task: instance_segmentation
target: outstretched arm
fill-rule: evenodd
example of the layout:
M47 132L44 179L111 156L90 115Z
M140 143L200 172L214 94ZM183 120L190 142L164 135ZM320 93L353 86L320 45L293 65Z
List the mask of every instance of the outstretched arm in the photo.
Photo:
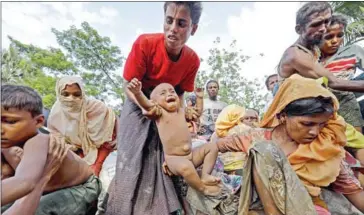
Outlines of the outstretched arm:
M203 88L197 88L195 89L196 101L196 110L199 115L202 115L203 109L203 100L204 92Z
M243 140L239 136L235 135L230 135L232 136L229 136L217 139L216 142L219 152L223 152L221 153L228 152L247 152L247 147L250 143L249 141L246 141L246 143L247 144L243 144ZM247 145L245 146L243 145Z
M138 79L134 78L128 83L127 87L133 96L135 100L139 106L147 111L151 110L155 105L155 104L148 99L143 93L141 89L142 89L142 84Z
M327 77L329 81L329 87L338 90L347 91L360 92L364 92L364 81L350 81L336 78L331 72L326 69L320 64L317 62L313 61L311 57L307 54L293 47L287 50L284 57L282 66L290 66L294 69L298 71L299 74L303 76L308 78L312 78L316 79L322 77Z
M25 143L24 148L24 152L23 157L16 171L14 176L6 179L1 182L2 186L1 205L5 205L23 197L31 192L35 187L42 175L43 170L47 157L49 137L48 135L38 134L38 135L30 139Z
M27 195L15 201L15 202L3 215L11 215L24 214L25 210L28 214L35 214L39 204L42 195L47 184L53 176L55 172L57 172L68 152L68 148L65 144L62 138L51 136L50 139L48 154L46 162L43 173L41 179L37 183L32 191Z

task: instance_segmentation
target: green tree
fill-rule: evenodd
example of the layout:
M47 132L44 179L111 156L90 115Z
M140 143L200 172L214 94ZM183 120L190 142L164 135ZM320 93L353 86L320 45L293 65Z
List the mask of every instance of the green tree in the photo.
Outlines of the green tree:
M22 79L29 75L29 73L35 69L33 65L27 60L23 58L20 54L18 50L14 45L10 45L8 49L4 49L2 50L1 71L2 69L1 75L2 81L3 83L16 84L20 84L22 83Z
M74 65L62 51L61 49L54 48L50 47L47 49L43 49L38 47L31 44L25 44L9 36L9 40L11 41L11 45L20 53L21 57L31 63L34 67L45 71L53 75L74 75L78 73L78 69ZM30 69L34 71L34 68Z
M123 101L122 81L122 77L114 72L121 68L124 59L119 48L111 44L111 41L109 37L101 37L96 30L90 26L87 22L83 22L80 30L74 26L71 26L70 29L63 31L59 31L52 27L52 31L55 35L59 44L67 51L74 65L81 69L80 73L85 82L86 88L89 94L99 99L104 100L111 97L116 98L121 98Z
M349 19L349 23L345 32L345 38L344 43L345 45L349 45L357 42L361 40L364 40L364 3L363 1L353 2L347 2L340 1L336 2L329 2L332 6L335 13L340 13L344 15Z
M56 82L56 77L63 74L72 75L76 74L78 70L67 58L60 49L56 49L51 47L47 49L43 49L33 45L25 44L11 37L8 37L11 42L9 49L4 51L3 57L4 67L10 67L18 69L17 76L13 75L12 74L13 80L8 82L18 84L29 86L38 91L46 108L51 108L56 100L55 88ZM13 56L10 61L8 56Z
M242 54L242 50L236 50L236 39L230 45L231 51L224 48L221 49L216 47L220 42L220 38L219 37L213 42L215 46L209 50L210 54L207 59L207 63L209 67L208 73L206 70L200 70L196 78L196 84L200 86L204 86L205 82L210 79L214 79L219 81L220 85L219 95L221 100L229 104L238 104L243 106L262 110L264 106L264 96L259 93L262 88L262 84L256 79L252 81L245 78L241 75L241 70L240 65L250 59L250 57Z

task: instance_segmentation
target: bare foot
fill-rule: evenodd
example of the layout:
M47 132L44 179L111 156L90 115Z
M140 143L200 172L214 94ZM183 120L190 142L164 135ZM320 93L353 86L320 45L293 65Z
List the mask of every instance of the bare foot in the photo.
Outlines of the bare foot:
M205 185L210 186L216 185L220 183L221 179L220 181L220 178L210 175L206 174L207 175L202 175L201 178L201 180Z
M221 186L217 185L210 186L206 185L204 190L203 193L204 195L209 196L218 196L221 192Z

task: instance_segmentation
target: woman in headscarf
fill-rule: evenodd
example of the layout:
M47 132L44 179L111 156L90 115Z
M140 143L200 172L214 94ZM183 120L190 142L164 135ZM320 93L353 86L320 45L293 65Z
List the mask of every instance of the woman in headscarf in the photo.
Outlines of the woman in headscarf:
M217 142L220 152L233 151L247 152L247 159L244 165L244 170L239 201L238 214L248 214L249 210L257 211L262 210L267 214L329 214L337 209L337 205L329 205L335 201L326 202L322 195L322 189L329 187L335 193L343 194L353 205L363 212L364 208L364 192L362 188L345 161L345 151L343 147L346 143L345 129L346 123L337 113L339 105L335 96L315 80L304 78L298 75L293 75L283 82L261 123L261 129L252 129L244 133L219 139ZM188 199L192 206L207 211L202 205L206 205L213 200L198 196L190 187ZM214 205L214 209L226 208L232 203L231 198ZM351 214L353 208L344 208L343 214Z
M93 99L86 96L83 82L80 77L72 76L66 76L59 79L56 84L56 90L57 100L51 110L48 121L48 129L52 132L58 133L65 137L67 143L71 145L71 149L90 165L98 177L101 170L103 163L108 155L113 151L116 145L116 124L117 119L115 114L112 109L99 100Z
M248 130L250 127L243 123L243 118L246 113L246 109L238 105L232 104L224 108L219 115L215 123L215 131L210 140L213 141L217 138L221 138ZM242 152L227 152L225 153L219 153L219 157L224 165L224 172L228 174L236 174L241 175L242 168L244 161L246 157L246 154Z
M255 127L259 127L259 114L257 110L253 109L249 108L251 109L247 109L245 114L243 118L242 117L242 121L244 124L254 128Z

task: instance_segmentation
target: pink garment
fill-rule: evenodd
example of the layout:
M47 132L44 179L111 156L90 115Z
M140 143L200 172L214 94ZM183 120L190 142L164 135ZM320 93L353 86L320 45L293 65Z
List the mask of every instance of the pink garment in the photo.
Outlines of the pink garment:
M331 213L326 209L320 206L315 205L315 209L316 209L318 215L331 215Z

